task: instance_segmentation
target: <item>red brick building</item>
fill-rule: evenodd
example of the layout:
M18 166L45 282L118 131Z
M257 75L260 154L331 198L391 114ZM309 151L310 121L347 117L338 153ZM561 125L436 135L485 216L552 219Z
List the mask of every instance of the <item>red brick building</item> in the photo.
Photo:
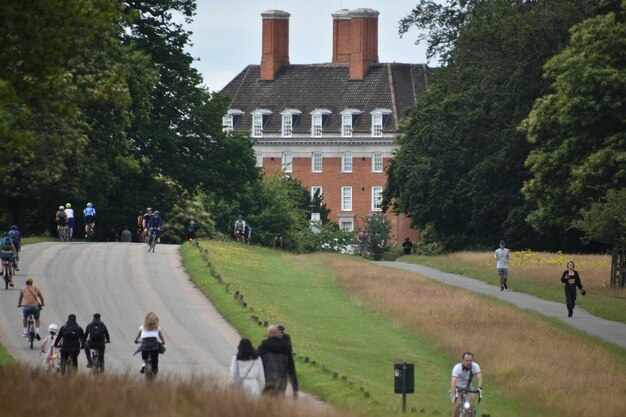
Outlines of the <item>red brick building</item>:
M299 180L313 193L319 189L324 197L324 202L331 210L330 217L345 230L359 229L365 216L381 212L381 195L386 182L385 168L397 147L394 139L401 119L409 108L415 105L417 97L426 90L432 69L420 64L378 63L378 12L371 9L339 10L333 14L332 63L293 65L289 62L289 13L277 9L262 13L263 32L261 65L249 65L221 91L233 98L228 113L224 118L224 129L249 134L257 156L257 165L267 172L281 171ZM392 222L394 239L417 238L417 231L410 228L410 219L388 213L388 217Z

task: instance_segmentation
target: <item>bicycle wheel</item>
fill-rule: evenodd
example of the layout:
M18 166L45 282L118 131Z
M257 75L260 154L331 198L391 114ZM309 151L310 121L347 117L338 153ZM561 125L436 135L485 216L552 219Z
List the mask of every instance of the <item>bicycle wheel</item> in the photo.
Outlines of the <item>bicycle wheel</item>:
M3 273L2 271L3 278L5 281L5 290L8 290L9 286L10 278L8 271L8 267L7 265L3 263Z

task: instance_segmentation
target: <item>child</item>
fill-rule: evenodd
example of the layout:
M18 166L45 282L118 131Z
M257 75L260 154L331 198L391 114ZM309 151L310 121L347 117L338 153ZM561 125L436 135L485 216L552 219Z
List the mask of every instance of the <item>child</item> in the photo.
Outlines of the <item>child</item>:
M59 328L56 324L52 323L48 328L49 334L42 342L40 349L40 356L45 353L45 358L43 364L47 371L51 368L59 369L58 358L59 354L58 349L54 347L54 343L56 339Z

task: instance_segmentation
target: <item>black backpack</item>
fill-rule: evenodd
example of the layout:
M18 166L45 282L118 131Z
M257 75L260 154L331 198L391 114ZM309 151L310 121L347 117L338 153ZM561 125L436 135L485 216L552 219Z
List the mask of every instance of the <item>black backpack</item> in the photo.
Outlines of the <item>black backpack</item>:
M92 323L89 330L89 336L91 341L96 342L104 342L105 340L105 328L104 324L100 322L101 323Z
M58 223L59 225L64 226L66 225L66 221L67 219L65 213L62 211L59 212Z
M80 330L77 324L72 324L65 326L62 336L64 340L73 341L78 341L80 336Z

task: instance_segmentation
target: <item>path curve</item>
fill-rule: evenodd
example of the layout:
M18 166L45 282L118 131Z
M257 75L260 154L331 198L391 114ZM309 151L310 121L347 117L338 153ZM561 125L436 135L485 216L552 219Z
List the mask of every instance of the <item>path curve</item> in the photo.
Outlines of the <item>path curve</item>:
M512 304L520 308L534 311L549 317L556 318L577 329L615 344L626 349L626 324L596 317L577 306L574 311L574 316L568 319L565 304L546 300L527 294L510 290L501 291L499 286L490 285L482 281L456 274L448 273L423 265L398 262L382 261L376 263L389 267L411 272L453 286L460 287L467 290L487 295Z

